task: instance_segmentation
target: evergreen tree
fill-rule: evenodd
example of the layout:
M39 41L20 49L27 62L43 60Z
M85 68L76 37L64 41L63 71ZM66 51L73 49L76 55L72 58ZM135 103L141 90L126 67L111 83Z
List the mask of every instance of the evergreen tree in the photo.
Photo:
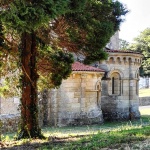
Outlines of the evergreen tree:
M139 35L135 38L133 43L130 44L129 48L132 50L142 53L144 57L143 59L142 66L140 68L140 75L143 76L145 75L146 77L147 75L150 76L150 28L148 28L146 29L139 34L141 35Z
M126 14L129 11L124 8L122 4L117 1L113 2L109 0L102 1L94 0L89 0L86 5L84 11L78 13L72 14L67 14L66 17L66 21L70 26L68 30L69 36L73 43L76 43L76 48L74 49L78 49L78 53L80 53L86 56L84 63L89 64L93 62L93 61L97 61L102 60L107 58L107 54L106 53L103 49L108 42L109 42L110 38L119 28L120 23L123 21L121 17L121 16Z
M60 0L13 0L6 4L5 1L1 3L0 20L2 24L1 32L2 34L0 39L3 41L1 46L0 57L2 61L0 72L3 76L6 75L7 83L13 82L10 77L16 78L17 75L21 73L20 77L21 95L21 124L20 131L18 135L18 139L23 138L38 138L42 137L41 131L38 122L37 92L37 83L39 79L39 86L47 82L52 87L56 87L61 84L61 80L67 78L71 71L71 65L73 62L73 56L68 52L72 52L84 54L86 58L84 63L90 63L94 61L106 58L106 54L103 50L103 48L110 38L119 27L121 20L122 22L121 15L125 15L127 12L123 5L117 1L115 2L108 0L109 1L92 0L88 1L84 0L79 1L77 0L68 0L64 1ZM11 64L6 66L6 62ZM18 67L20 70L18 73Z

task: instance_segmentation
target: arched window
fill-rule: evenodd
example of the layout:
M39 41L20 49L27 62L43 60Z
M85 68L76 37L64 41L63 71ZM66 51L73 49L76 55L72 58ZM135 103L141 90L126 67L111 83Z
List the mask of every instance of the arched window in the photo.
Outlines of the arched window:
M110 77L111 77L110 83L109 86L109 94L111 95L115 94L113 95L120 95L121 91L121 78L119 73L115 72L113 73L112 73Z
M97 105L101 104L101 83L98 81L96 84L97 96Z
M116 80L113 76L112 78L112 94L115 94L115 82Z
M114 58L112 57L109 58L109 63L112 64L114 64Z
M116 62L119 64L121 64L120 56L119 58L118 56Z
M123 60L124 64L128 63L127 62L126 57L124 57Z

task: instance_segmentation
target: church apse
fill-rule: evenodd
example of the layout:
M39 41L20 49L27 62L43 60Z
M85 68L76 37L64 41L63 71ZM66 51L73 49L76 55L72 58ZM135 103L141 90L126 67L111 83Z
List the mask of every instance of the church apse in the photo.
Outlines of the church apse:
M142 61L142 55L138 53L130 51L109 50L107 50L107 51L109 55L108 59L100 63L99 67L104 69L105 71L106 69L105 77L103 77L102 82L102 89L101 106L103 114L104 120L126 120L140 118L139 107L138 86L138 79L139 81L138 71ZM101 66L102 63L102 68Z

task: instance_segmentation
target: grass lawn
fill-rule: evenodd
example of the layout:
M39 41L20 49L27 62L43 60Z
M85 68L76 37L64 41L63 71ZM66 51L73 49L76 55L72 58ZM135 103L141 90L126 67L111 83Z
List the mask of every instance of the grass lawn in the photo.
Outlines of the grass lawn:
M47 127L42 129L44 135L47 137L46 140L35 140L25 139L18 141L13 140L13 135L14 137L15 133L3 135L3 143L2 141L1 146L3 145L2 149L4 149L3 147L5 147L5 149L21 150L23 149L28 150L28 149L33 150L31 149L42 150L56 150L60 149L67 150L94 150L101 149L105 147L109 147L111 149L118 149L122 150L129 147L133 149L140 149L141 145L143 145L144 149L150 149L150 136L150 113L148 116L148 110L144 111L141 111L142 116L140 120L136 121L117 122L105 123L102 125L95 125L85 126L71 127L53 128Z
M140 89L139 92L139 97L145 97L150 96L150 89Z
M122 150L127 149L142 149L149 150L150 148L150 108L143 109L141 108L140 107L141 119L137 121L115 122L105 122L104 124L100 125L81 126L71 127L63 127L59 128L49 127L42 128L43 135L47 138L44 140L40 140L36 139L34 140L28 139L24 139L19 141L15 141L14 139L15 133L11 133L2 135L2 142L0 142L0 149L21 150L57 150L59 149L64 150L94 150L106 148L106 147L110 149L118 149ZM139 94L141 97L150 96L150 89L140 89Z

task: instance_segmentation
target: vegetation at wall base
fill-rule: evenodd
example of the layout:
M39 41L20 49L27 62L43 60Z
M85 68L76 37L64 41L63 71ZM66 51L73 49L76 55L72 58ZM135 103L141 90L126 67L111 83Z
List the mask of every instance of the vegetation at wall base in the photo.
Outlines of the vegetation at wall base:
M22 139L18 141L15 141L11 138L13 138L14 134L8 134L2 137L3 145L6 148L13 148L14 150L19 148L22 149L39 149L37 150L50 149L55 150L60 149L69 150L67 149L72 149L76 150L77 149L81 150L84 149L86 150L91 149L95 149L95 150L103 148L112 148L117 149L126 147L131 146L137 147L139 142L139 146L143 144L140 143L145 143L144 147L145 146L150 146L150 144L146 144L145 140L150 141L150 117L148 116L142 116L141 120L139 120L131 122L113 122L111 123L107 122L102 125L91 125L87 126L69 127L54 128L50 127L46 127L42 129L43 133L47 138L42 140L38 139Z
M105 131L107 132L100 131L96 134L85 135L79 135L73 136L71 135L67 137L59 137L51 136L45 140L41 140L41 141L36 139L30 140L27 139L21 140L17 142L12 142L12 145L8 145L11 147L16 149L20 147L21 148L27 149L28 148L35 149L33 148L42 149L51 149L55 150L60 149L79 149L79 150L95 149L106 148L104 147L110 148L121 147L121 145L126 143L129 144L133 143L134 142L138 142L143 141L147 139L150 139L150 131L149 133L150 127L148 126L146 127L138 127L136 128L128 127L125 129L121 128L116 130L117 131ZM7 145L7 142L3 142L6 143ZM8 137L7 140L9 139Z

